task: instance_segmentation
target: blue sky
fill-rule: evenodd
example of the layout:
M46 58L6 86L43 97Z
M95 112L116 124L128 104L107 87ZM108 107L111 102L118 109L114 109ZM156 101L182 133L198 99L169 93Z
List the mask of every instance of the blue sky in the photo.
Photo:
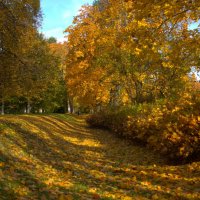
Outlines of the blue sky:
M78 10L80 9L82 5L86 4L90 4L94 1L92 0L41 0L41 6L43 14L43 21L41 31L46 37L50 37L52 36L56 38L60 42L65 41L63 32L68 26L72 24L73 18L75 16L78 14Z
M73 18L75 16L79 13L78 12L82 5L87 4L92 4L93 0L41 0L41 6L43 14L43 24L41 29L40 30L46 37L50 37L52 36L56 38L59 42L63 42L65 40L63 32L68 26L72 24ZM190 27L191 29L196 28L197 28L198 24L198 23L191 25Z

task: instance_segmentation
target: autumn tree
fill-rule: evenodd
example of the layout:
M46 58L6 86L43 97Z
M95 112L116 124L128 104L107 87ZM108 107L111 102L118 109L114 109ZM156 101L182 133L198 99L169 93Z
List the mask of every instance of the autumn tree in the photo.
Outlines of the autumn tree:
M68 39L68 44L69 52L67 58L67 74L68 72L67 80L70 89L78 99L86 94L82 91L88 91L89 99L94 93L89 90L92 86L97 93L99 87L102 85L107 93L107 103L119 105L124 97L128 97L125 102L133 104L147 102L153 102L162 98L177 98L181 97L183 91L187 88L188 74L193 66L199 69L199 33L198 29L194 30L189 29L189 25L198 20L200 14L198 1L149 1L145 0L141 1L104 0L94 1L93 6L83 7L82 11L79 16L75 17L73 25L66 30L69 34ZM100 73L98 76L94 73L96 70ZM89 82L95 78L96 82ZM87 76L81 76L87 73ZM83 84L85 80L87 84Z
M75 98L79 103L81 105L85 105L86 107L95 108L99 105L108 101L107 95L107 90L105 90L105 83L100 84L100 80L104 78L105 74L105 70L97 67L95 68L93 64L95 61L95 54L96 48L95 44L100 35L100 28L95 22L96 16L95 10L91 7L87 6L82 9L81 14L74 19L75 26L70 27L65 31L69 32L68 41L67 45L68 51L66 65L66 78L70 99L70 103L72 108L72 102ZM88 12L91 12L89 17Z

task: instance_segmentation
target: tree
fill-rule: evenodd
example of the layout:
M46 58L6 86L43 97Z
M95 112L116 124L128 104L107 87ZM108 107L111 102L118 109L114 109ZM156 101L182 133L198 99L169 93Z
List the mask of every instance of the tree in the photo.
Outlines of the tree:
M180 98L183 91L187 88L188 74L193 66L199 67L199 37L200 35L198 30L189 30L188 26L199 19L200 14L199 9L199 1L149 1L145 0L141 1L130 1L115 0L105 1L94 1L93 6L83 7L79 16L75 17L73 24L66 31L69 33L68 38L67 73L67 82L71 95L80 103L82 98L87 98L92 106L92 100L96 101L98 95L93 95L99 91L101 86L108 95L102 95L112 104L118 105L124 96L128 96L129 101L131 104L147 102L154 102L159 99L164 98Z
M79 106L88 107L91 109L95 109L96 107L109 101L109 93L107 89L104 88L109 87L110 83L102 81L102 84L99 83L106 77L105 72L103 68L94 67L95 58L96 46L96 40L98 40L100 35L100 29L95 22L98 12L99 11L89 6L85 6L87 7L83 7L82 11L79 16L74 19L74 24L77 26L71 26L65 31L69 32L67 47L68 51L66 65L66 80L68 89L68 93L71 100L75 98L79 105Z
M24 64L24 62L21 57L21 40L29 30L37 28L40 17L40 0L24 0L20 1L14 0L1 0L0 3L0 94L2 109L1 113L4 114L4 101L16 93L17 89L16 79L16 75L18 70L18 66Z
M48 41L47 39L48 43L52 44L50 43L57 43L57 39L54 37L50 37L49 39L48 37Z
M66 113L68 108L68 103L69 99L68 98L68 94L65 79L66 72L66 68L65 61L67 53L67 48L66 43L50 43L49 45L51 53L55 56L58 60L57 70L59 75L57 77L57 84L55 90L55 92L58 94L55 96L60 96L59 100L57 97L57 101L59 101L60 102L56 104L59 105L61 107L59 108L64 110L62 111ZM64 108L61 108L62 107Z
M46 96L49 96L55 94L54 90L56 90L58 83L62 78L61 70L59 68L60 62L59 57L54 54L51 50L48 41L44 40L43 35L36 33L30 33L29 37L24 38L24 42L28 44L29 40L29 44L27 49L24 49L23 58L26 62L26 65L20 65L20 72L18 75L18 84L20 87L20 95L24 97L27 101L27 113L30 113L31 103L36 102L40 104L41 101L43 105L46 105L45 107L48 107L44 101L50 102L47 100L52 98ZM49 92L52 91L52 94Z

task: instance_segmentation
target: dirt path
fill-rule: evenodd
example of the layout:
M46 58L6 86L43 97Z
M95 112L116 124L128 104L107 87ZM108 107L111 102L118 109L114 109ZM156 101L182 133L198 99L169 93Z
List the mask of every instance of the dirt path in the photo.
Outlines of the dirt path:
M113 200L131 200L156 199L160 200L167 199L174 200L197 199L200 195L200 167L199 163L181 166L171 166L165 165L163 160L146 148L130 145L126 142L105 131L90 129L87 127L83 119L74 117L67 115L53 115L49 116L14 116L0 117L0 200L12 200L16 199L23 200L29 200L33 199L44 200L48 199L53 200L92 199Z

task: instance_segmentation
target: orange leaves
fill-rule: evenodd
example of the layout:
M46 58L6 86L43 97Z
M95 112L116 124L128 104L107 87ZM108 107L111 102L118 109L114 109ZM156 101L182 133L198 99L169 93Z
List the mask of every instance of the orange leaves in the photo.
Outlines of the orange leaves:
M96 194L94 194L92 195L93 199L95 199L97 200L101 199L100 195Z
M185 59L186 52L190 52L195 53L195 47L191 50L189 41L183 39L181 35L185 35L196 44L197 38L190 36L194 33L187 31L188 24L188 20L192 17L183 9L192 6L186 3L181 3L181 1L175 3L168 0L164 2L149 0L151 1L144 0L142 1L112 1L108 4L102 1L93 6L84 7L72 26L68 29L69 35L68 47L70 52L67 56L69 69L78 70L81 65L82 70L78 74L76 78L72 76L66 77L69 79L87 79L88 83L93 84L93 75L91 71L102 70L103 74L95 84L96 85L102 84L104 89L108 93L112 86L107 84L108 81L112 83L116 81L120 84L123 91L125 91L119 98L123 103L123 96L126 96L130 102L134 103L135 99L139 103L161 98L161 92L165 96L175 95L176 93L185 83L182 79L191 68L189 60ZM86 62L90 70L86 70L81 63L82 61ZM91 96L89 99L96 99L96 104L99 104L101 100ZM136 86L138 82L142 83L141 87ZM98 85L94 90L100 92ZM175 79L171 76L177 76L175 85L174 83ZM88 95L93 93L88 90ZM87 76L81 76L87 72ZM74 60L73 56L79 58ZM197 12L193 9L192 12ZM74 90L73 88L68 90Z
M58 200L73 200L73 197L70 195L66 195L62 194L59 198Z
M5 163L4 162L0 162L0 168L4 167L5 165Z
M77 58L79 58L84 57L84 53L80 51L76 51L75 54Z
M135 106L134 110L115 112L106 112L97 114L92 116L88 118L88 123L93 126L102 127L106 128L111 130L117 134L131 140L135 140L141 142L147 143L147 145L153 147L155 151L163 154L174 160L179 159L183 161L188 160L194 154L198 152L200 142L199 135L199 124L198 120L199 116L199 111L196 107L194 102L192 105L188 102L189 103L182 104L186 99L182 98L178 103L171 103L170 107L168 102L167 106L160 104L157 105L145 104L140 107ZM193 113L188 112L188 105L193 112Z
M183 198L193 200L198 199L199 189L199 174L200 166L198 162L187 165L174 166L166 164L163 159L158 156L142 145L138 146L116 137L106 131L88 129L84 120L85 116L76 118L70 115L59 115L55 114L46 116L42 115L26 116L10 116L0 117L0 123L8 125L10 129L14 129L12 134L8 136L0 135L0 162L5 163L0 169L0 196L4 199L15 199L15 196L25 200L36 199L46 200L53 199L57 200L94 199L132 200L135 199L143 200L154 199L162 200ZM134 120L130 112L127 118L129 121ZM119 124L123 120L115 118Z
M159 200L160 198L157 194L153 194L155 195L152 195L151 199L152 197L152 200Z
M69 95L74 97L79 105L93 107L98 104L101 104L108 101L107 97L107 93L106 86L103 82L100 85L100 81L106 74L104 69L96 67L94 60L96 60L96 44L99 37L99 26L95 22L98 18L98 11L93 10L91 6L83 7L78 18L79 20L75 22L77 25L67 30L69 34L67 46L68 46L68 52L66 62L66 79ZM85 13L90 13L90 15L85 15Z
M119 184L119 188L124 189L133 189L134 187L133 182L129 181L130 182L120 182Z

